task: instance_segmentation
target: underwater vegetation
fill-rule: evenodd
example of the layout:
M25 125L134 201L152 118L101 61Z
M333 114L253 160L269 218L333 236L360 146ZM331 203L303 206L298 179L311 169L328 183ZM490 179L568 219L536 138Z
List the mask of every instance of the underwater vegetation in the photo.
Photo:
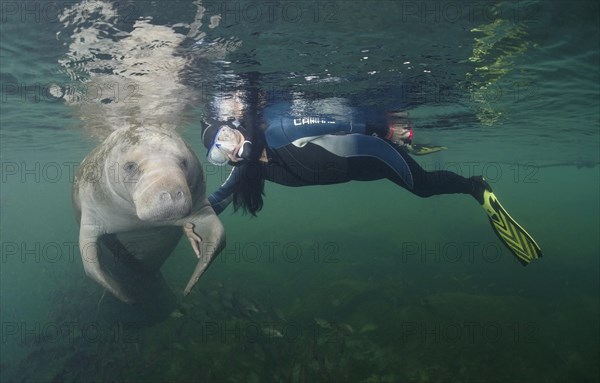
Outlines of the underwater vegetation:
M203 288L181 301L165 320L154 324L114 322L102 309L99 290L83 278L64 291L51 293L53 309L46 319L56 325L40 339L26 337L22 345L28 353L16 366L3 364L2 368L13 373L9 382L353 382L464 382L477 381L496 382L519 381L592 381L597 372L584 369L592 356L577 352L562 339L546 335L586 318L570 316L568 307L550 302L534 305L527 299L517 295L490 295L474 276L452 277L436 276L434 280L470 291L439 292L433 291L418 293L410 280L386 280L376 287L362 281L347 279L331 281L321 294L308 290L306 295L275 305L267 299L256 297L251 289L241 289L228 282L210 280ZM589 319L593 321L594 307L583 298L573 299L571 305L590 306ZM580 342L578 350L584 349L587 343L575 332L572 341ZM476 294L474 286L484 291Z

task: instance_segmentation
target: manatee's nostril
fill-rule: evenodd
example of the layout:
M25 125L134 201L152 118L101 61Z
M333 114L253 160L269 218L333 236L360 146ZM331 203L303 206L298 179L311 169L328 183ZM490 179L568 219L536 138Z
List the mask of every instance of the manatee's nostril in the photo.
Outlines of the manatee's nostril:
M178 191L168 192L166 191L160 192L159 197L161 201L179 201L183 199L184 195L183 191L179 190Z
M163 200L171 200L171 195L167 192L161 192L160 195L160 199Z

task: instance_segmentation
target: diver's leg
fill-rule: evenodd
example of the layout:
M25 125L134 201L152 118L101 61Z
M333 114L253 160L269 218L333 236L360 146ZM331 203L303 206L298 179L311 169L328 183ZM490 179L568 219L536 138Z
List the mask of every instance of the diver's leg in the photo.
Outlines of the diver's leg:
M408 165L413 177L413 189L409 188L394 170L378 159L373 157L354 157L349 159L349 168L348 175L350 179L366 181L387 178L402 187L421 197L443 194L469 194L475 198L484 209L494 230L498 237L524 266L543 255L541 249L532 237L508 213L502 206L489 185L482 176L477 176L466 178L450 171L437 171L429 172L424 169L413 159L409 155L398 149Z
M429 172L420 167L418 163L407 154L402 154L413 174L414 186L412 192L417 195L424 197L441 194L454 194L458 193L469 194L474 197L483 208L495 233L498 237L516 257L518 261L525 265L542 256L541 248L527 231L512 218L500 203L489 185L482 176L475 176L468 178L463 177L455 173L447 171L437 171ZM388 178L401 186L406 188L403 182L393 171Z
M409 155L404 150L398 150L408 165L413 175L414 185L411 192L416 195L425 198L435 195L446 194L469 194L475 197L478 190L478 180L476 177L466 178L456 173L449 171L428 171L424 169ZM397 178L390 178L392 181L404 187L400 180Z
M396 171L392 169L382 161L373 157L354 157L348 158L348 180L368 181L382 179L386 178L416 195L422 197L428 197L441 194L470 194L474 196L478 191L478 183L475 177L469 178L465 178L455 173L448 171L435 171L429 172L424 169L402 149L397 149L408 165L413 177L413 189L409 188Z

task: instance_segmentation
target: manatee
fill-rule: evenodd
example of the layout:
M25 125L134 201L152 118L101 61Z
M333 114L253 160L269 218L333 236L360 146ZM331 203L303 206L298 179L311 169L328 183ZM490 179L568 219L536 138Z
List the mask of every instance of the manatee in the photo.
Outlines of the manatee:
M136 285L136 281L143 281L138 276L147 274L160 275L159 269L178 243L183 233L187 236L199 261L184 291L185 296L189 293L210 264L225 245L225 231L206 198L204 176L200 162L192 150L176 132L157 128L137 126L115 130L82 161L73 183L72 200L79 228L79 245L85 273L121 301L131 304L136 303L136 292L146 287Z

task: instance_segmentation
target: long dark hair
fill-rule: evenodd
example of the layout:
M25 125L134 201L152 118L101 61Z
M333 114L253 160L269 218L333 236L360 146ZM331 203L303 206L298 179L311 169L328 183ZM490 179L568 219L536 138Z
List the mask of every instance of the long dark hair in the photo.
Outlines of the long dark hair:
M264 132L261 126L262 117L259 92L257 86L251 86L246 100L248 105L242 125L245 129L244 134L246 139L252 143L252 149L250 154L250 158L233 165L240 167L239 178L235 184L233 195L233 201L234 211L238 211L241 208L245 213L249 213L253 216L263 208L264 185L265 181L263 171L263 164L259 161L266 146Z
M262 209L263 205L264 187L263 165L260 160L264 146L264 136L261 143L257 138L252 138L252 149L250 158L234 165L240 167L239 178L235 184L233 192L233 201L234 211L238 211L241 207L244 213L249 213L253 216Z

